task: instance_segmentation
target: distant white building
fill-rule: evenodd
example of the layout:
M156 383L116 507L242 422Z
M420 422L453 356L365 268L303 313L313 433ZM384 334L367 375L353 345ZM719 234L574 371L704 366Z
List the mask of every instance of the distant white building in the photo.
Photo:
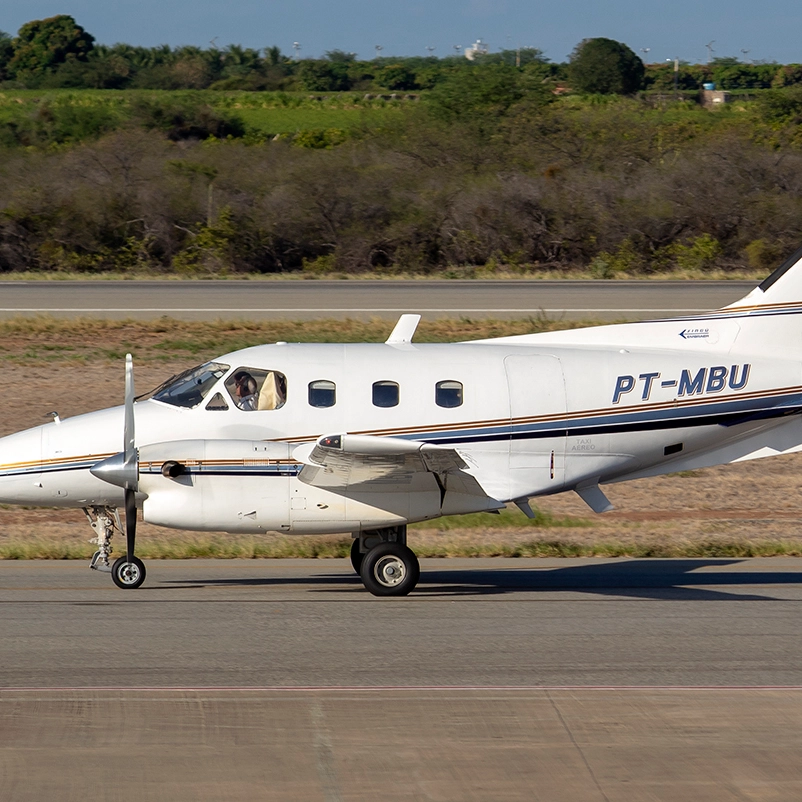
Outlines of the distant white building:
M474 60L477 55L486 55L488 52L488 45L478 38L477 41L472 45L465 48L464 54L467 59Z

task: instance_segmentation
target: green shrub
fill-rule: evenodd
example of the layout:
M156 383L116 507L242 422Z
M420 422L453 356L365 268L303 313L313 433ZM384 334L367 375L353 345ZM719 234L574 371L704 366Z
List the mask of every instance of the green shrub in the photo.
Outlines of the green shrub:
M689 244L675 243L668 247L676 265L680 270L692 272L703 271L711 267L722 252L721 244L710 235L706 233L693 239Z
M620 274L636 274L642 271L644 264L644 259L636 250L631 240L628 236L619 245L613 253L607 252L602 252L593 259L590 266L590 272L595 278L608 279L613 278Z
M778 248L777 244L761 238L751 241L744 249L750 266L763 271L771 271L776 267L781 259L782 255Z
M156 130L162 132L170 141L193 140L204 140L212 137L220 139L241 137L245 135L245 127L241 118L234 113L213 108L203 102L193 102L189 99L179 99L168 96L164 101L138 96L131 105L131 113L133 120L147 130Z
M343 143L350 137L346 130L337 128L304 130L297 133L292 139L293 146L314 149L331 149Z

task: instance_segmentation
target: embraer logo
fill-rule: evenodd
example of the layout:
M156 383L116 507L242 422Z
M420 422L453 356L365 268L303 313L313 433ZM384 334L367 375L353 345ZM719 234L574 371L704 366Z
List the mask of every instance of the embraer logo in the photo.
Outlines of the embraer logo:
M685 329L678 334L684 339L710 339L710 328L692 328L690 329Z
M748 362L742 365L703 367L695 371L686 369L682 370L679 379L671 379L661 380L661 374L657 372L639 374L637 378L631 375L617 376L612 402L617 405L623 396L638 388L641 392L640 400L648 400L652 390L656 384L663 388L677 388L677 397L720 392L727 387L733 390L743 389L748 381L751 367Z

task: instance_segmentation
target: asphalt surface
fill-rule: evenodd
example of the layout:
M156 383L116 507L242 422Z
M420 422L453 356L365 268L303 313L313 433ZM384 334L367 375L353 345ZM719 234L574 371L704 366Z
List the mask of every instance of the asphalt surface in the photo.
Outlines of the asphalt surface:
M406 599L377 599L366 593L344 560L150 561L147 584L137 591L118 591L108 578L76 562L7 562L0 564L0 799L7 800L318 800L521 800L631 802L646 800L797 800L802 798L802 643L798 635L802 600L802 563L793 559L733 560L424 560L421 585Z
M135 592L116 589L108 575L92 572L82 562L0 562L0 687L417 686L733 686L802 685L802 562L790 558L753 560L452 559L422 561L423 575L416 592L406 599L379 599L367 594L345 560L149 561L147 584Z
M311 319L323 317L368 319L373 316L393 318L404 312L422 313L426 318L463 317L517 318L542 314L551 318L608 320L654 318L712 310L733 302L747 294L758 282L672 281L535 281L234 281L194 281L0 282L0 318L44 314L60 317L99 317L151 319L167 316L179 319Z

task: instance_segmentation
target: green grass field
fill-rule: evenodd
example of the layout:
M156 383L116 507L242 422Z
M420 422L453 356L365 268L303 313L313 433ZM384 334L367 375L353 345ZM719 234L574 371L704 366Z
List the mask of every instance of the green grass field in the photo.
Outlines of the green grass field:
M310 95L306 93L289 94L280 92L221 92L206 90L193 91L125 90L15 90L0 92L0 123L18 123L34 115L44 106L104 109L118 115L121 123L129 116L133 105L139 100L155 102L205 104L217 110L236 114L243 120L249 132L257 134L293 133L303 130L338 129L348 130L381 125L401 113L413 101L392 101L376 98L368 100L358 93L337 93Z

